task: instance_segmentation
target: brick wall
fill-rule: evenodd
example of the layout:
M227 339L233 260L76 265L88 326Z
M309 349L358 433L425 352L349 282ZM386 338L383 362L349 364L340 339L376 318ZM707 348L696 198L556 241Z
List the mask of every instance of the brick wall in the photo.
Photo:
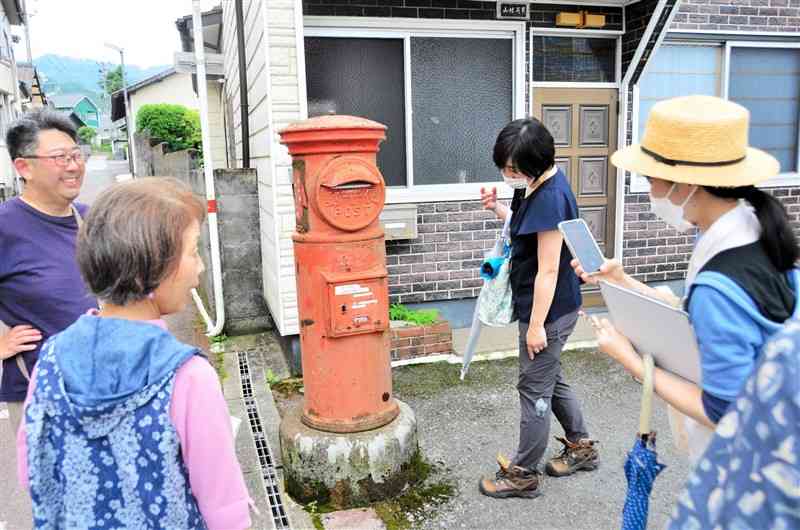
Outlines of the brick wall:
M695 231L682 234L668 228L651 213L648 194L644 193L630 194L626 188L624 212L625 239L623 243L623 264L627 272L643 282L684 279L693 246ZM786 208L795 233L800 237L800 188L770 188L766 190L781 201Z
M496 20L496 2L487 2L468 0L303 0L303 15L330 16L428 18L464 19L479 20ZM595 14L605 14L607 25L605 29L622 29L622 9L615 7L595 7L587 6L530 4L531 15L528 27L554 27L556 14L562 11L576 11L580 9Z
M745 32L757 31L780 32L800 32L800 0L683 0L670 28L674 31L683 29L704 30L721 30Z
M390 303L410 303L476 297L483 283L478 274L486 250L493 247L503 223L490 212L482 210L479 201L456 202L418 203L418 238L412 240L388 241L386 248L389 277Z
M625 32L622 39L622 72L624 76L635 54L637 48L658 2L658 0L642 0L626 7L625 12Z
M392 361L409 359L417 357L452 353L452 331L449 322L443 321L434 324L423 326L417 326L411 325L391 328L391 346L390 353Z

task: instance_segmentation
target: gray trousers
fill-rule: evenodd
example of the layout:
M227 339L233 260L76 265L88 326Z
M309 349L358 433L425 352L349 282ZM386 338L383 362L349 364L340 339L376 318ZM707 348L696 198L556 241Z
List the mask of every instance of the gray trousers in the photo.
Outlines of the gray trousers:
M517 388L519 392L521 413L518 451L513 459L513 464L535 471L548 445L550 429L550 411L552 410L565 432L567 439L574 442L582 438L588 438L588 433L578 401L571 388L563 379L560 359L562 350L577 321L578 310L545 325L548 345L531 360L527 351L526 335L529 327L528 323L519 322L519 376Z

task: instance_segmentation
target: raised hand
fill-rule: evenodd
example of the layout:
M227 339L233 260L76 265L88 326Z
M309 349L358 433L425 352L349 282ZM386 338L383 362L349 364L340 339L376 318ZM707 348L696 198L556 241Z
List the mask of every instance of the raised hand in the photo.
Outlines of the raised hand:
M492 211L496 211L498 203L497 200L497 191L496 187L491 188L491 190L487 190L482 187L480 191L481 195L481 201L484 209Z

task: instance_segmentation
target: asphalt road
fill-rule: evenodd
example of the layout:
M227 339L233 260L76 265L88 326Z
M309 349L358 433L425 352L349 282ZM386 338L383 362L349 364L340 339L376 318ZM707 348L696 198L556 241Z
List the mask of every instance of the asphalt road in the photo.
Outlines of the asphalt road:
M609 360L596 354L584 351L566 353L562 361L567 380L574 388L581 402L591 435L600 441L601 466L597 471L561 478L545 478L543 496L535 499L491 499L480 494L477 487L481 476L495 474L497 452L511 456L515 450L518 436L519 404L516 389L517 359L472 364L466 383L458 382L459 366L446 364L426 365L394 369L395 396L409 403L417 415L420 445L426 457L445 466L458 487L458 494L448 503L436 509L433 518L418 522L421 528L490 529L604 530L619 528L626 490L623 465L638 428L640 386ZM673 450L665 405L656 397L654 404L652 428L658 432L658 454L667 467L657 478L651 499L649 528L662 528L690 471L686 459ZM552 439L545 459L561 450L561 444ZM553 419L551 436L564 436L560 426Z

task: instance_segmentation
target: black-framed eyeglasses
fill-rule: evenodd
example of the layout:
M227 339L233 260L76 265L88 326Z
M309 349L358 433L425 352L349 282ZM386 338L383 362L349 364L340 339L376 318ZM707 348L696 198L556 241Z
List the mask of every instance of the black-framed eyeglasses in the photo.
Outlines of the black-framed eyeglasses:
M65 153L54 155L45 155L41 156L35 155L21 157L28 159L51 159L58 167L67 167L73 161L79 164L85 163L86 157L83 152L79 150L75 150L70 153Z

